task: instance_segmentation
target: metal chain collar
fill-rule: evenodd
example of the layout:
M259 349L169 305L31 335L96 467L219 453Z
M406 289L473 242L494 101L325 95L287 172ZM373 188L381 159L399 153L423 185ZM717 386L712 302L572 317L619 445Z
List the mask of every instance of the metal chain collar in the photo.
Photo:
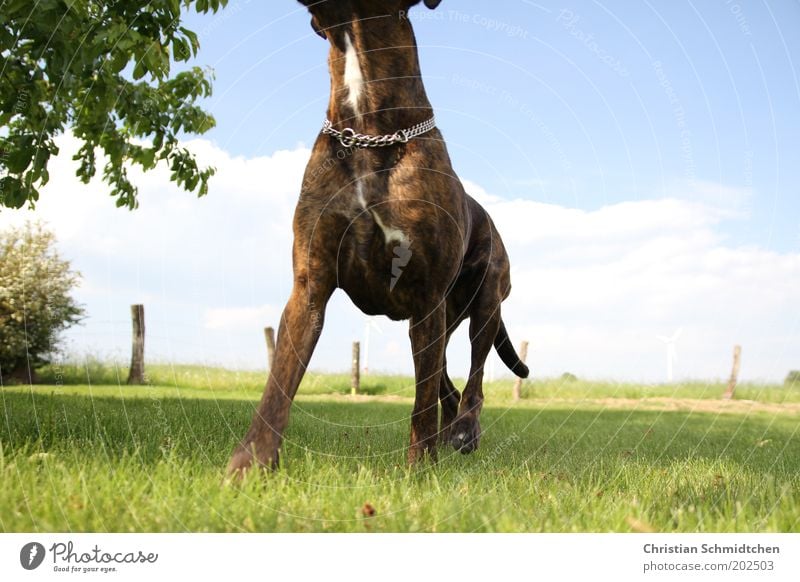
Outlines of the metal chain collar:
M330 135L339 141L346 148L353 146L361 148L370 148L390 146L399 143L406 143L411 139L426 133L436 127L435 116L410 128L399 130L393 134L388 134L380 136L373 136L357 133L353 129L348 127L340 131L333 128L331 121L326 119L323 124L322 134Z

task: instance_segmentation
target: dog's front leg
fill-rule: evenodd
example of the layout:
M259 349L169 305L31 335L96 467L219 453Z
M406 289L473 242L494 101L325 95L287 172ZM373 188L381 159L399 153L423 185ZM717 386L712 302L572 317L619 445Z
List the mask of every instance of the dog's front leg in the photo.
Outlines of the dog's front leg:
M241 478L251 467L277 468L282 435L288 423L290 407L322 329L325 308L333 289L314 289L304 276L300 281L296 281L290 298L282 314L277 340L273 368L270 373L262 398L246 436L236 448L228 467L228 475L234 479Z
M446 341L446 312L444 300L427 315L421 318L412 318L410 325L410 336L415 368L416 394L412 417L410 446L407 460L412 464L423 458L426 454L435 460L435 447L438 434L438 408L439 390L443 366Z

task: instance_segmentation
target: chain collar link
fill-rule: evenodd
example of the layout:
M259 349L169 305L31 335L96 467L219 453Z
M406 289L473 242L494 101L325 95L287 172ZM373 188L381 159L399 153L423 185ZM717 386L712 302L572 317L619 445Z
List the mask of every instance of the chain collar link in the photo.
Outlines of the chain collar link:
M373 136L356 133L353 129L348 127L340 131L333 128L331 121L326 119L323 124L322 133L330 135L336 139L346 148L353 146L361 148L370 148L391 146L397 143L406 143L412 139L428 132L436 127L435 116L410 128L399 130L393 134L388 134L380 136Z

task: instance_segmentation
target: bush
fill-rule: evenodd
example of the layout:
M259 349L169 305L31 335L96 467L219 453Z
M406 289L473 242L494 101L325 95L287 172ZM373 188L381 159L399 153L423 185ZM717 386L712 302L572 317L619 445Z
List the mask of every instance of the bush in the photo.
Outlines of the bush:
M788 387L795 387L800 388L800 370L794 370L789 372L786 378L785 383Z
M80 321L85 312L69 294L78 283L80 275L70 269L70 264L59 256L55 248L55 236L40 225L27 224L24 228L13 228L0 233L0 380L4 384L14 380L33 381L35 368L47 363L57 347L61 332Z
M578 378L577 376L569 372L566 372L561 375L561 380L564 382L575 382L579 379Z

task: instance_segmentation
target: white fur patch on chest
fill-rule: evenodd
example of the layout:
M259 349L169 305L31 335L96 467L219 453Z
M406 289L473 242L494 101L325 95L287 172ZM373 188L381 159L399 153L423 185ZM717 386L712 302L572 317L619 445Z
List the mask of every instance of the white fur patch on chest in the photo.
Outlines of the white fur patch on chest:
M362 209L367 210L367 204L364 196L363 185L361 181L357 179L356 184L356 189L357 199Z
M410 242L408 238L404 232L394 227L385 225L379 215L373 210L371 212L376 223L382 231L384 235L387 244L395 241L400 244L408 246Z
M346 50L345 55L345 61L344 82L348 89L348 95L347 100L357 116L359 115L359 103L363 89L363 77L357 52L351 41L349 34L345 33L344 37Z

